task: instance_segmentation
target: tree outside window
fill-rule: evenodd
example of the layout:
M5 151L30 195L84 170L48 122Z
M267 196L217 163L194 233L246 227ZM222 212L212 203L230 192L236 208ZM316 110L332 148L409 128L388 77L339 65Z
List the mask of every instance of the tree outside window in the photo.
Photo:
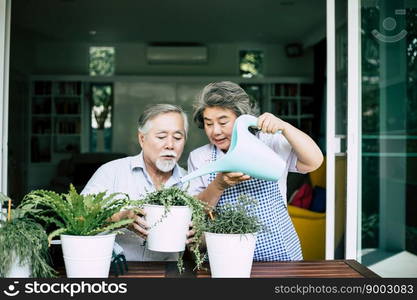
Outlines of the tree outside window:
M93 152L107 152L111 151L112 133L112 118L113 96L113 85L111 84L95 83L91 85L91 131L90 150Z
M240 61L239 65L240 71L240 75L245 78L259 77L263 77L263 61L264 55L263 51L257 50L241 50L239 53Z
M90 59L89 62L89 72L90 76L109 76L114 75L115 67L115 47L90 47L89 51L89 55Z

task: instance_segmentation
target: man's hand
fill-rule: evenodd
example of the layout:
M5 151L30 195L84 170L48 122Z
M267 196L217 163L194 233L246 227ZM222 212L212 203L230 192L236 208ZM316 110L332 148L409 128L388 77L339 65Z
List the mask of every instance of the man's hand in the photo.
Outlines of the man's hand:
M149 232L146 230L150 228L148 224L143 217L147 214L141 209L136 209L134 210L128 210L122 211L113 215L111 219L114 222L116 222L123 219L129 218L134 220L134 222L130 224L129 224L128 228L132 231L134 232L144 239L146 239Z
M187 245L192 243L196 240L194 239L195 231L193 228L193 225L191 221L189 225L189 230L186 235L187 241L186 239L186 243Z
M134 219L134 222L129 225L129 229L136 233L137 234L141 237L146 240L147 236L148 236L149 232L146 230L150 228L148 224L143 217L144 216L146 215L146 212L141 209L138 210L129 212L128 217Z
M196 242L194 235L195 235L195 230L193 229L193 225L191 221L190 225L189 230L187 233L187 238L186 242L187 248L192 253L197 245ZM204 234L200 238L200 251L206 247L205 244Z

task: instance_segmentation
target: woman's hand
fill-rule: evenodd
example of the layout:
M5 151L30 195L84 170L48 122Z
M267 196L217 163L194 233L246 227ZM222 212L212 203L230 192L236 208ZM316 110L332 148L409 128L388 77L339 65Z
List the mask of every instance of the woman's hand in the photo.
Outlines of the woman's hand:
M280 130L293 149L297 157L297 162L296 166L297 170L303 173L311 172L318 168L322 164L323 156L319 147L308 135L290 124L276 117L270 113L263 113L258 119L258 128L267 133L274 133Z
M113 215L111 219L114 222L120 221L120 220L129 218L134 220L134 222L130 224L129 223L128 229L134 232L144 239L146 239L149 232L146 230L149 229L149 226L143 217L147 214L141 209L136 209L134 210L128 210L122 211Z
M265 113L258 117L258 123L257 125L260 130L265 133L269 133L273 134L277 132L278 131L284 131L287 123L270 113Z
M243 181L251 179L250 176L240 172L232 172L224 173L222 172L217 174L215 178L208 186L208 187L197 195L197 198L201 200L209 206L207 207L215 207L217 204L220 198L226 189L235 185Z
M219 189L224 190L237 184L243 181L249 180L251 178L250 176L240 172L231 172L227 173L219 173L214 180L216 183Z

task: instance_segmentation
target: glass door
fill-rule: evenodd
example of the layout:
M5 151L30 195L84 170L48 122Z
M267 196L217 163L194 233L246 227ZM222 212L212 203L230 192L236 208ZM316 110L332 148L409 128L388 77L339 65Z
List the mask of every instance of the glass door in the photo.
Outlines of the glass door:
M357 247L359 260L381 276L401 276L417 277L417 117L416 113L417 105L417 1L363 0L360 7L361 21L361 109L361 153L360 157L362 186L361 191L361 202L358 208L358 213L360 228Z
M417 148L417 46L417 1L369 0L327 0L327 37L328 41L327 76L327 127L326 150L328 195L327 200L326 259L338 258L355 259L383 277L417 277ZM338 243L340 232L343 236Z

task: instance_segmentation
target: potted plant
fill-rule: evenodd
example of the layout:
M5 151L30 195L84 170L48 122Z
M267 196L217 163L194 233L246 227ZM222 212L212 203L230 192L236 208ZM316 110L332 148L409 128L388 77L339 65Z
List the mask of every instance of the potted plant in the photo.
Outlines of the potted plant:
M167 188L163 188L157 191L149 193L146 196L137 206L142 206L146 214L145 218L150 226L146 244L149 250L164 252L184 252L186 243L186 236L191 220L192 220L195 233L194 238L196 245L192 249L197 269L199 269L203 261L198 245L201 239L206 215L205 212L205 205L199 200L193 197L183 190L174 186ZM182 257L180 256L178 263L179 272L183 271Z
M7 215L0 218L0 277L6 277L13 278L18 277L22 278L35 277L53 277L57 274L50 265L50 258L48 250L48 241L46 233L40 224L36 223L27 216L23 210L11 210L10 205ZM0 203L9 200L6 196L0 193Z
M229 203L214 210L214 216L210 214L211 218L207 219L204 234L212 277L250 277L251 270L257 234L261 228L257 218L252 213L257 202L246 196L240 196L237 203L233 205Z
M113 215L133 203L126 194L120 198L118 193L108 195L104 192L90 195L79 195L72 184L68 193L58 194L52 191L42 190L36 190L31 192L24 197L21 207L28 210L38 209L32 216L38 220L44 222L48 225L54 225L58 228L51 232L48 237L49 241L60 235L67 277L108 277L114 243L116 234L114 230L125 226L134 220L126 219L116 222L109 220Z

